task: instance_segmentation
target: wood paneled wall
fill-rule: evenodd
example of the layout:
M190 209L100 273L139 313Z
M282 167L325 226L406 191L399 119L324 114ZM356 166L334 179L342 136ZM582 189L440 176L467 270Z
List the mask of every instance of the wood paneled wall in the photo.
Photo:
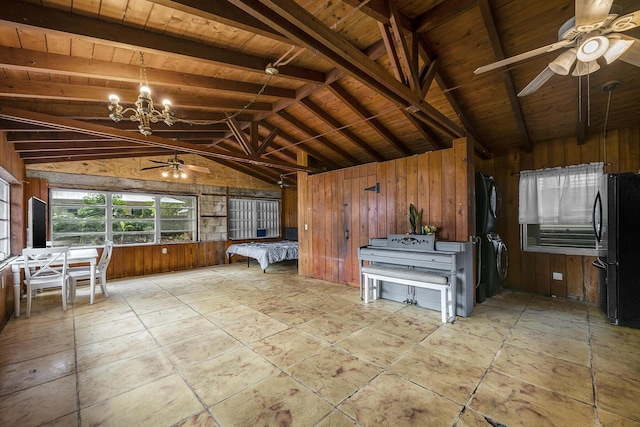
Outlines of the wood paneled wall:
M25 239L24 228L24 224L26 212L23 208L24 205L23 200L25 173L25 166L18 153L14 150L12 145L6 142L6 132L0 132L0 177L10 184L10 214L13 221L11 225L10 234L12 255L18 253L24 246ZM9 267L0 272L0 312L0 330L8 320L13 310L14 297L13 299L12 275Z
M590 264L596 257L588 256L553 255L541 253L521 252L520 247L520 231L518 221L518 173L522 170L527 170L601 161L606 163L605 172L609 173L626 172L637 172L640 168L640 127L609 131L606 137L602 134L591 134L583 145L577 145L575 138L552 140L535 144L532 152L515 151L504 156L485 161L476 160L476 169L493 175L502 196L502 207L498 217L498 232L507 244L509 256L509 266L508 275L504 286L508 288L593 302L598 302L598 270ZM563 280L552 280L552 272L560 272L563 276Z
M311 176L302 173L298 174L298 204L300 249L299 274L337 283L345 283L355 285L359 284L357 251L360 246L368 245L368 238L386 238L388 234L409 232L408 212L410 203L423 210L422 225L436 225L438 229L437 238L441 240L467 241L475 232L474 171L472 148L473 143L464 138L454 141L453 148L380 163L374 163ZM379 183L380 193L364 190Z

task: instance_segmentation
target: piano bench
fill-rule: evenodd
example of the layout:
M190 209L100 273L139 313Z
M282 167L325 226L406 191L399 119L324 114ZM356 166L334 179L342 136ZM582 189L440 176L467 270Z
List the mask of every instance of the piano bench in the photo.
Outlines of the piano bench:
M380 266L373 264L361 267L361 273L363 277L364 291L364 302L368 304L370 292L373 299L376 300L379 288L379 281L385 281L412 286L440 291L442 322L445 324L450 316L452 324L455 319L454 303L448 276L434 273L403 268Z

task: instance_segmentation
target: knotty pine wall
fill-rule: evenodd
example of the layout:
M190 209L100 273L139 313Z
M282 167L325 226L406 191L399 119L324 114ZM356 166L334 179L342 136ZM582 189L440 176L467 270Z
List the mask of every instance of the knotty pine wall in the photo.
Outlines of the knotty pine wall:
M437 238L441 240L467 241L475 232L474 173L472 142L462 138L455 141L452 148L379 163L375 163L309 176L298 172L298 219L300 246L299 274L337 283L344 283L356 286L359 284L357 251L360 246L368 245L368 238L386 238L389 234L409 232L408 212L410 203L423 210L422 225L436 225L438 229ZM380 193L364 190L380 183Z
M597 269L591 265L595 257L522 252L520 248L520 231L518 221L518 173L522 170L536 169L602 161L606 164L605 173L638 172L640 168L640 127L609 131L605 140L603 134L593 134L588 136L585 144L577 145L575 138L559 139L536 143L531 152L517 151L486 161L476 160L476 171L486 172L494 176L502 197L502 206L498 218L498 232L507 245L509 256L509 269L504 287L512 289L589 301L597 303L599 281ZM552 280L552 272L561 272L564 280Z

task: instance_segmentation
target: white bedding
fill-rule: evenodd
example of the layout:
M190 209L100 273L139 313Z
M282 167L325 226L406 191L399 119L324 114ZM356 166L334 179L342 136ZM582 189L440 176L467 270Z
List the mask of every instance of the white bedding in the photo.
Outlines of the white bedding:
M235 254L244 256L256 259L259 263L263 271L271 264L287 260L298 259L298 242L292 241L281 241L277 242L260 243L256 242L237 244L233 244L227 249L226 253L229 258Z

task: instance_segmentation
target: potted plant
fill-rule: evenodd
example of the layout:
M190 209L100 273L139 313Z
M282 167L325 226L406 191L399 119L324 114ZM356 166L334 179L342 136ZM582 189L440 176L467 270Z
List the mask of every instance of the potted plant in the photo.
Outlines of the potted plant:
M411 228L411 234L417 234L416 230L420 225L423 212L423 208L418 212L416 207L411 203L410 206L409 220Z

